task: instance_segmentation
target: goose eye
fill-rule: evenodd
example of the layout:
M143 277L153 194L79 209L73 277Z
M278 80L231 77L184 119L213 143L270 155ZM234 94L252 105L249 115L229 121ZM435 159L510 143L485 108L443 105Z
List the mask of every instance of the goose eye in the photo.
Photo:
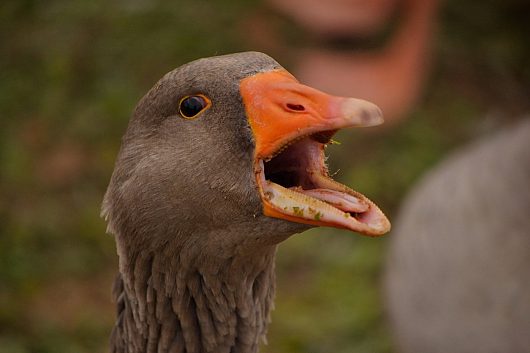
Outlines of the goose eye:
M181 116L187 119L191 119L195 118L203 111L209 107L211 103L210 103L209 99L204 96L200 95L195 95L191 96L184 97L180 102L179 107L179 112Z

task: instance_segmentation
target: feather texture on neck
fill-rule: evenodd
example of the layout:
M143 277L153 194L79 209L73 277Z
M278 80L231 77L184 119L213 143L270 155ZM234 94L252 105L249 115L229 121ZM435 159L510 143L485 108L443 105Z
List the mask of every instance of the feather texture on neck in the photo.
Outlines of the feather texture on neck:
M111 339L112 352L120 353L175 352L197 353L208 352L257 352L260 340L264 340L274 293L274 259L277 245L264 246L258 251L225 257L220 250L220 256L205 255L198 246L189 242L184 244L175 242L155 251L151 250L132 252L120 247L120 274L117 279L114 290L118 318Z

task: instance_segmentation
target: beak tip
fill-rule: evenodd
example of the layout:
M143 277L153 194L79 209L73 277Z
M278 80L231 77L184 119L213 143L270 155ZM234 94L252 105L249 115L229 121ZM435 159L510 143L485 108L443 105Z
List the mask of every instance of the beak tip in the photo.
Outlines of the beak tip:
M380 108L376 105L370 102L360 99L351 98L347 98L343 104L342 109L344 116L358 127L368 127L380 125L384 122L383 114Z
M361 119L363 126L367 126L367 127L380 125L384 123L384 119L383 114L381 110L378 106L374 104L372 109L372 107L371 107L363 111L362 116L361 114Z

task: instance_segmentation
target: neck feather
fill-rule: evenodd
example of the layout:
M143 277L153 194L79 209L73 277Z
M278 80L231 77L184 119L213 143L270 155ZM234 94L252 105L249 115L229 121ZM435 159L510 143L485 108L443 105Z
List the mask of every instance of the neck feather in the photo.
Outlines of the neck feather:
M115 283L114 294L117 305L117 321L111 337L111 351L116 353L179 352L193 353L212 352L220 353L257 352L260 341L264 340L274 293L274 261L276 245L264 247L255 252L228 257L202 253L194 250L201 247L171 246L167 245L155 251L142 251L134 253L121 248L118 240L118 250L120 254L120 274Z

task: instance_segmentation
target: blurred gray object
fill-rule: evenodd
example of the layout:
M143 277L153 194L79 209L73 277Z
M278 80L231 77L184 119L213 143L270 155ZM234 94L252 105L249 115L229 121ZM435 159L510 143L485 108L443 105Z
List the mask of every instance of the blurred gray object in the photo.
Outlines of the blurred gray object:
M392 235L385 277L385 293L392 329L401 352L417 353L446 352L457 353L530 352L530 119L525 119L514 126L479 141L453 155L429 173L412 191L403 205Z

